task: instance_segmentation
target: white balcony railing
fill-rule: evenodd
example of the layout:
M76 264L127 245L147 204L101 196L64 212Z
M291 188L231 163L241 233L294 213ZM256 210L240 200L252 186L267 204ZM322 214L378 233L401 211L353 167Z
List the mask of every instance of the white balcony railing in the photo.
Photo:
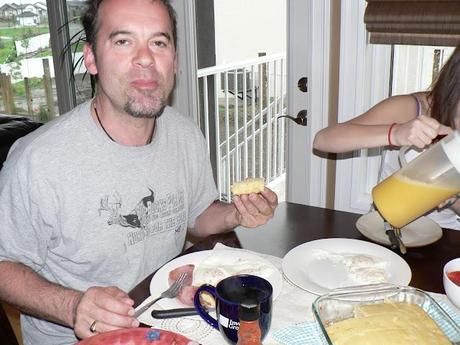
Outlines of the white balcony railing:
M216 179L221 200L228 200L230 195L230 186L234 181L238 181L248 177L262 177L269 183L285 172L285 143L286 137L285 121L277 121L277 116L286 115L286 75L285 54L261 57L243 62L201 69L198 71L200 116L199 121L208 143L208 147L216 174Z

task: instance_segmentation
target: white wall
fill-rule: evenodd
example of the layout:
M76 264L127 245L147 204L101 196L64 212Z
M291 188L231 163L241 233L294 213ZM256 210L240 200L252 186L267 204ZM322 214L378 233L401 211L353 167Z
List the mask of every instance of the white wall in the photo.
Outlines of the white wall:
M339 89L338 122L344 122L364 112L371 107L388 96L390 58L391 54L390 45L374 45L368 44L366 29L362 20L366 5L365 1L347 0L341 0L340 57L340 74ZM344 158L340 154L336 167L335 203L334 208L338 210L357 213L363 213L368 212L372 201L370 191L377 181L380 158L376 150L361 150L353 152L353 158Z
M397 45L395 48L394 69L393 86L393 95L404 94L419 91L427 90L431 87L432 81L432 72L434 60L434 50L441 50L443 53L440 63L440 68L445 63L456 47L445 47L411 46Z
M268 55L286 52L286 0L215 0L214 4L215 16L216 52L216 65L228 63L255 58L259 52L266 52Z

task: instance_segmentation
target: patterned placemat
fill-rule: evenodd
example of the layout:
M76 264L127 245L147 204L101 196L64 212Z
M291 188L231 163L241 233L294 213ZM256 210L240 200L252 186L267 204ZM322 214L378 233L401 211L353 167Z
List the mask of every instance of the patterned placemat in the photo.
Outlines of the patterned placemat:
M312 345L327 344L327 343L320 331L317 324L314 322L308 322L310 323L301 324L284 328L276 331L272 334L273 338L281 344L290 345Z

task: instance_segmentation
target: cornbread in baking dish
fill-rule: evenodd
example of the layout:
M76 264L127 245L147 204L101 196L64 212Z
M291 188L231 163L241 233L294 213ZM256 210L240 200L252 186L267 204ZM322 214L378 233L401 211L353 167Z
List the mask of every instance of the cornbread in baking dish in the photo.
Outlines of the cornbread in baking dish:
M451 345L451 343L431 317L418 305L402 302L387 302L381 303L361 305L355 308L355 317L343 320L332 324L325 328L334 345L444 345L442 344Z
M259 193L263 191L265 186L264 179L262 178L248 178L244 180L237 182L231 185L231 191L234 195L238 195L254 193Z

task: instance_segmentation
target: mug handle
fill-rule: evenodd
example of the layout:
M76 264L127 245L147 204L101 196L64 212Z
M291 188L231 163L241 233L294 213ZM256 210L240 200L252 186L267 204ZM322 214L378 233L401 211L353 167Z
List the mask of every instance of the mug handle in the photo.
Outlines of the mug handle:
M412 147L410 146L401 146L399 150L399 154L398 156L399 162L402 168L403 167L407 165L407 161L405 156L407 151Z
M218 324L217 320L210 316L208 312L205 310L201 304L200 298L201 292L207 292L212 295L215 301L217 300L216 295L216 289L214 286L207 284L200 286L195 293L194 298L194 305L198 313L201 317L204 320L214 328L218 330Z

